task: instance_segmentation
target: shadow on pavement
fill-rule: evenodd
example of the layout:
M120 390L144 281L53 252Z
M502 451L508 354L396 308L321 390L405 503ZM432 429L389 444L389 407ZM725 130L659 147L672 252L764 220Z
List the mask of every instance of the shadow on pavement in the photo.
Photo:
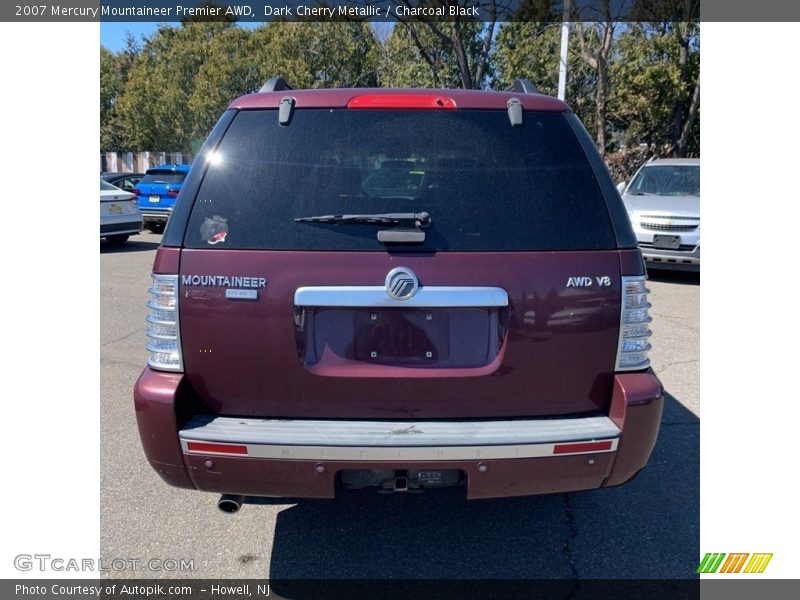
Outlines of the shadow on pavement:
M103 239L100 243L100 251L104 254L137 252L154 250L158 248L160 244L159 242L154 242L139 240L132 236L128 241L121 245L117 246L110 244Z
M441 490L418 495L406 494L383 495L365 491L342 491L336 501L304 501L277 514L269 575L271 580L359 578L370 579L403 578L407 579L666 578L692 578L699 555L699 420L673 397L667 394L661 431L648 467L627 485L590 492L510 499L466 501L463 488Z
M654 270L648 266L647 273L649 279L660 282L681 284L688 285L700 285L700 272L693 272L669 270Z

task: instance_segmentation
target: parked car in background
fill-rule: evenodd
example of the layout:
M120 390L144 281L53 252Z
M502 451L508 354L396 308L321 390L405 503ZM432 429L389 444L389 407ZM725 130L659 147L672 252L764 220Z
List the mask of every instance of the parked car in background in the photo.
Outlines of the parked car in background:
M106 239L109 244L120 245L126 242L130 235L139 233L142 229L142 218L139 212L136 194L119 189L101 178L100 183L100 237Z
M115 172L107 172L101 174L101 178L107 182L125 191L133 192L137 183L139 182L144 175L143 173Z
M659 159L643 164L628 186L622 183L618 186L647 266L656 269L671 269L699 271L700 267L700 159Z
M235 100L213 129L189 175L156 255L148 306L148 364L134 388L135 411L145 455L162 478L174 486L220 493L219 509L235 513L246 496L334 497L337 487L402 492L461 485L469 498L519 496L601 488L625 483L647 464L659 428L664 392L649 363L650 316L644 264L622 202L590 136L566 103L531 91L530 83L517 81L511 91L396 89L291 90L278 78L257 93Z
M183 182L190 170L190 165L177 165L165 164L147 170L144 176L138 183L134 191L138 195L139 206L145 226L156 232L163 231L179 193Z

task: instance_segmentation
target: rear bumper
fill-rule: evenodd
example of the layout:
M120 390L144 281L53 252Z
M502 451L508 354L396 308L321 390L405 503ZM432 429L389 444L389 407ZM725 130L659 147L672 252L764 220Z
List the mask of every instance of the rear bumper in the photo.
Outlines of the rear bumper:
M337 472L347 469L459 469L465 474L468 498L518 496L591 489L624 483L646 465L657 436L663 402L661 385L652 373L617 374L609 416L566 419L517 419L506 421L338 421L234 419L184 414L186 388L181 375L145 370L136 385L134 396L141 439L150 465L171 485L213 492L245 495L334 498Z
M700 246L698 245L692 249L682 250L671 250L657 249L653 248L652 245L640 245L643 257L648 267L693 271L699 271L700 267Z
M140 210L143 221L148 222L155 222L166 223L171 213L171 209L156 210L150 209L144 209L140 209Z
M101 224L100 229L100 238L111 235L136 234L141 232L143 226L142 219L124 222Z

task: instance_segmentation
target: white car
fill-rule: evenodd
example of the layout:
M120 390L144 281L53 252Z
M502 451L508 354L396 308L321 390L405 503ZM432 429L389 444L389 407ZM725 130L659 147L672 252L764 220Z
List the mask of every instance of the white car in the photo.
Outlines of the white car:
M131 234L137 234L141 232L143 224L142 218L138 207L137 196L132 193L124 191L100 179L100 238L106 238L107 242L113 245L120 245L126 242Z
M632 224L639 245L648 268L658 268L699 271L700 267L700 159L659 159L643 164L628 186L622 182L618 187Z

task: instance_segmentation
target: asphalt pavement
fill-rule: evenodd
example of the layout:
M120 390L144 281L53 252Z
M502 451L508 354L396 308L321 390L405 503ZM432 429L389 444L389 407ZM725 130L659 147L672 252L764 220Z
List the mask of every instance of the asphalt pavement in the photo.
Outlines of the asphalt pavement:
M149 466L140 447L131 390L145 363L145 307L152 263L161 236L145 232L118 249L101 242L101 551L105 564L128 565L105 573L110 577L288 578L506 578L693 578L699 554L699 279L697 275L651 273L653 332L652 362L668 393L658 441L648 467L627 485L597 491L516 499L466 501L459 490L442 490L431 493L380 495L371 491L347 492L335 501L262 500L243 506L238 515L224 515L216 509L217 495L168 487ZM174 570L170 560L193 560L193 571ZM168 568L150 570L145 563L155 558Z

